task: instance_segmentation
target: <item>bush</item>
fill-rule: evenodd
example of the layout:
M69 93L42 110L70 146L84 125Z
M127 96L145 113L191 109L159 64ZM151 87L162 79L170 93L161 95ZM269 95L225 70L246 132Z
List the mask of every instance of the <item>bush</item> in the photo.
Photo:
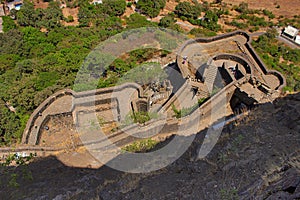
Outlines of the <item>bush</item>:
M235 20L234 20L229 24L236 27L240 29L243 29L248 27L248 25L244 23L240 23Z
M240 3L238 7L235 7L235 10L240 13L245 13L245 14L249 12L248 5L247 3L243 2L241 3Z
M179 17L185 17L187 19L197 19L198 17L201 13L202 9L200 5L201 4L193 5L188 2L180 2L175 8L175 14Z
M172 109L175 114L176 119L177 118L181 118L191 114L194 111L209 99L210 98L201 98L201 100L200 98L196 104L192 106L187 108L183 108L180 110L177 109L173 103L172 108Z
M69 15L65 20L67 22L74 22L74 20L73 16Z
M133 3L132 2L128 2L127 5L127 7L131 7Z
M275 17L275 16L272 12L265 9L264 8L263 13L264 15L269 17L270 19L274 19Z
M132 29L137 28L151 26L157 26L157 24L147 20L146 17L141 15L137 13L135 13L131 15L130 14L129 18L126 19L127 27L128 29Z
M111 16L119 16L123 15L126 9L126 1L124 0L103 0L103 3L100 5L103 7L103 11L107 14Z
M166 0L154 0L156 1L148 0L139 0L136 6L137 8L141 10L141 13L146 15L152 18L157 17L160 12L160 10L164 8L166 4Z
M197 37L209 37L216 36L217 34L216 32L208 30L209 29L195 28L191 30L190 33L191 34L196 36Z
M175 18L173 17L175 16L170 14L160 19L159 26L165 27L166 28L174 26L174 25L176 22Z
M123 151L134 152L145 152L150 150L154 148L158 143L158 142L152 139L145 139L143 140L137 141L133 143L122 148Z
M207 11L205 15L203 20L200 20L200 25L207 29L211 30L212 31L219 31L221 27L220 26L219 24L218 26L218 18L219 18L217 13L213 11L209 10L210 11Z
M3 21L3 31L6 32L12 29L15 29L17 27L13 19L12 19L8 16L4 16L2 17Z

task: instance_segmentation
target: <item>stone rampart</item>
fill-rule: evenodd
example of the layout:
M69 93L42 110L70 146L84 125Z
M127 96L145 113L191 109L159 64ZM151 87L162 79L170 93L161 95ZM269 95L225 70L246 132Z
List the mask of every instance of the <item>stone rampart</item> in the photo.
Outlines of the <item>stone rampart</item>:
M118 86L107 88L105 88L94 90L82 92L74 92L73 90L69 89L65 89L57 92L52 95L39 105L31 115L27 123L23 133L22 139L22 143L27 144L32 128L37 125L35 125L36 120L43 115L44 120L43 121L46 119L49 114L44 112L50 105L58 99L65 96L71 96L74 98L80 98L97 95L97 96L105 94L112 93L115 91L119 91L123 90L127 88L133 88L137 90L139 95L139 97L143 97L143 90L138 84L134 83L125 83L125 84ZM40 131L41 126L36 126L38 134ZM71 113L74 109L74 105L73 105L71 110L68 112ZM70 106L74 103L70 101ZM38 135L34 138L38 139ZM56 113L59 114L63 114L61 113Z

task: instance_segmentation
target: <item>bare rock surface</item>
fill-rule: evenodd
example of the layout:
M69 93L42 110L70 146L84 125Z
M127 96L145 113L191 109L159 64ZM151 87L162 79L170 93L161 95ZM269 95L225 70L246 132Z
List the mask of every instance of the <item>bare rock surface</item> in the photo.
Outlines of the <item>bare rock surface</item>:
M131 174L117 171L107 167L103 167L99 169L75 168L68 167L59 162L55 157L49 157L45 159L39 159L29 165L28 169L32 172L32 180L18 178L19 187L12 187L5 184L10 175L0 174L0 193L1 199L43 199L100 199L107 200L130 199L252 199L300 199L300 94L292 94L277 100L272 104L261 105L257 108L246 118L224 128L222 135L217 144L207 157L201 161L193 159L201 145L206 131L199 133L188 151L179 159L164 169L149 173L141 174ZM23 169L19 168L16 173L21 173Z

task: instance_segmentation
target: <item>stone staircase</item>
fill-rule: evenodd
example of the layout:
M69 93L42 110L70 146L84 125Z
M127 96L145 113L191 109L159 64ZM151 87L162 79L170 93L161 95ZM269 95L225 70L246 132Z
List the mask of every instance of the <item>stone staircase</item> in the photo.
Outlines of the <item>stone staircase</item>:
M208 68L205 69L204 74L204 82L207 88L210 93L212 92L214 87L214 83L216 79L218 71L218 68L217 67L213 65L209 65Z

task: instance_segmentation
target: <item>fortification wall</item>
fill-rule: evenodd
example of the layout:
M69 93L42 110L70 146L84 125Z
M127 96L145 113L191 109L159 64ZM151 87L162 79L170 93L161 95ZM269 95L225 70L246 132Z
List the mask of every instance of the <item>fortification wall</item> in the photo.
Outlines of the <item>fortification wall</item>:
M41 126L46 118L49 116L49 113L45 112L48 107L52 104L58 99L65 96L70 96L74 98L80 98L97 95L98 96L105 94L116 92L123 90L127 88L132 88L137 90L138 92L139 97L143 97L143 90L138 84L134 83L126 83L124 84L119 86L94 90L82 92L74 92L73 90L69 89L64 89L59 91L55 93L49 97L37 107L30 117L23 132L22 141L23 144L27 144L30 136L30 134L34 126L37 126L37 131L35 132L39 133L40 131ZM41 125L38 126L34 124L38 118L42 116L40 115L42 115L44 119ZM69 102L71 108L68 113L72 113L74 109L74 105L72 101ZM35 136L36 140L40 137L38 136L39 135ZM77 105L81 106L79 105L84 105L87 103L83 103ZM61 113L56 113L59 114L63 114Z
M74 99L75 98L82 98L97 95L95 96L100 96L112 93L116 91L121 91L127 88L132 88L138 91L138 96L143 98L143 90L138 84L132 83L127 83L120 86L113 87L94 90L83 92L75 92L69 89L65 89L55 93L55 94L48 98L33 112L28 121L22 137L22 143L27 144L32 129L35 125L36 120L40 117L41 112L44 118L41 124L37 129L40 129L45 120L49 115L46 111L48 107L52 104L58 99L65 96L70 96ZM228 38L236 35L240 35L244 36L247 40L245 46L262 71L265 75L270 74L274 75L279 79L280 83L277 89L281 89L286 83L285 78L278 72L272 70L268 71L263 63L254 50L251 45L251 38L246 32L240 31L236 31L234 32L209 38L200 38L193 40L188 41L181 47L180 52L181 52L191 44L196 43L207 43L219 40ZM189 127L195 125L193 124L198 124L199 114L203 116L203 117L208 116L211 112L211 105L212 101L216 101L221 103L221 97L225 94L230 96L236 87L237 82L233 82L224 87L219 93L215 95L206 102L199 108L196 109L192 114L181 119L180 124L185 127ZM177 130L179 123L177 119L173 119L166 121L151 121L145 124L145 126L135 125L130 126L115 134L121 134L125 131L129 131L138 134L147 131L151 134L156 132L162 126L167 128L162 128L163 133L170 132L170 130ZM181 90L179 90L177 94L172 97L164 106L166 108L170 107L170 105L176 101L176 95L180 95ZM237 59L242 62L246 61L236 55L233 59ZM74 104L70 102L71 106L70 113L74 110ZM245 77L238 81L246 81L250 77ZM38 135L40 131L38 130L37 134L34 138L38 139L40 137ZM177 61L180 61L179 55L178 53L177 57ZM178 62L177 64L182 67L182 63ZM225 55L221 55L227 57L233 55Z
M245 37L247 41L244 45L247 49L252 57L260 68L264 75L269 75L271 74L277 77L280 83L280 85L275 89L280 90L285 86L286 86L286 80L283 75L279 72L274 70L267 70L267 69L263 62L257 54L251 45L252 39L249 34L243 31L239 30L233 32L208 38L201 38L193 39L188 41L181 47L177 56L178 65L180 69L184 68L184 67L180 61L181 60L182 60L181 56L181 52L190 45L196 43L208 43L220 40L229 38L237 35L241 35Z

